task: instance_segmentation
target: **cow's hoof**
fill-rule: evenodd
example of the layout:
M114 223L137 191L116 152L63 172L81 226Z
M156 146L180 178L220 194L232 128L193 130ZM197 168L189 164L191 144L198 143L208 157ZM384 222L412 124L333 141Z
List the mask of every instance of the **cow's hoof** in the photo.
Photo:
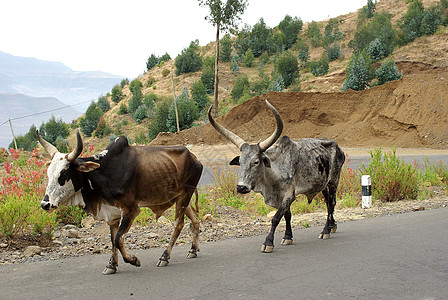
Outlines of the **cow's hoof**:
M321 239L325 239L323 240L328 239L330 238L330 234L320 234L319 238Z
M167 266L169 262L166 260L159 259L158 264L157 262L157 267L163 267Z
M197 254L193 252L189 252L186 257L187 259L196 258L197 256Z
M332 229L331 227L331 233L335 233L337 231L337 227L333 227Z
M293 240L291 239L282 239L281 244L282 245L291 245L293 244Z
M263 244L261 248L261 252L268 253L274 252L273 251L274 247L273 245L267 246Z
M136 257L134 255L132 262L129 264L136 266L136 267L140 267L141 265L141 264L140 260Z
M102 271L103 275L110 275L115 274L117 270L116 268L112 268L107 266L103 271L103 273Z

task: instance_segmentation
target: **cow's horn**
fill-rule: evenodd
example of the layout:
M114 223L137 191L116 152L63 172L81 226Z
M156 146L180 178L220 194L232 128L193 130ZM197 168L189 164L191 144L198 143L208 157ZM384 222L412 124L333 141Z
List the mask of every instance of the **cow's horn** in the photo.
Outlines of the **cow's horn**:
M268 107L270 109L274 116L276 120L276 129L274 133L268 138L264 141L259 144L260 149L263 151L267 150L270 147L275 143L280 136L282 132L283 128L283 123L280 115L276 109L266 100L265 100Z
M208 113L208 118L210 123L218 132L229 140L240 149L243 144L246 143L244 140L218 123L216 122L215 121L211 115L211 112L213 105L209 108Z
M73 151L67 155L67 160L71 162L73 162L81 154L83 147L83 143L78 129L76 130L77 140L77 145Z
M44 148L50 155L53 159L53 157L58 151L57 148L42 138L39 133L37 129L36 131L36 135L40 143Z

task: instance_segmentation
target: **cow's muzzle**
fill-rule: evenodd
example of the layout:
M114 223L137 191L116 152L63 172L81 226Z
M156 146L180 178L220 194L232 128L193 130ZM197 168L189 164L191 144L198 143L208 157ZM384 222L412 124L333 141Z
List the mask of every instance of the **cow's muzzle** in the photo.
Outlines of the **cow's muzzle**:
M41 206L42 208L43 209L48 211L50 209L51 205L49 200L49 196L47 195L46 194L44 198L41 202Z
M250 188L248 186L244 185L237 185L237 192L241 194L246 194L250 192Z

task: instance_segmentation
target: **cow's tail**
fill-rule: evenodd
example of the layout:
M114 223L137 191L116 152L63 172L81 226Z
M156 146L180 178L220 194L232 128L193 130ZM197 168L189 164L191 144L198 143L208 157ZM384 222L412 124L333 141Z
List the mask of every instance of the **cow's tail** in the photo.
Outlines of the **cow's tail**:
M198 190L196 187L194 192L196 199L195 203L195 207L192 208L197 212L198 216L199 215L199 211L198 198L199 200Z

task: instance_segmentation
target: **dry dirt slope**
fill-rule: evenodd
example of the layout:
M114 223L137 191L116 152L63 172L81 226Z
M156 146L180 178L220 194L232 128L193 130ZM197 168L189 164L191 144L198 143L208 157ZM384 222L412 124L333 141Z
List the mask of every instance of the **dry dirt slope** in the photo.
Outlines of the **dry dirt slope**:
M273 117L264 104L264 99L269 100L278 110L285 124L283 134L295 139L309 137L324 137L334 139L344 147L364 147L381 146L411 148L427 147L434 148L446 148L448 141L448 68L435 68L427 64L404 62L398 67L405 72L402 79L380 86L359 92L352 91L327 93L273 92L253 98L234 108L228 113L217 120L249 142L257 142L269 136L274 128ZM156 145L187 144L217 144L226 142L207 124L203 126L186 130L178 134L161 133L151 144Z

